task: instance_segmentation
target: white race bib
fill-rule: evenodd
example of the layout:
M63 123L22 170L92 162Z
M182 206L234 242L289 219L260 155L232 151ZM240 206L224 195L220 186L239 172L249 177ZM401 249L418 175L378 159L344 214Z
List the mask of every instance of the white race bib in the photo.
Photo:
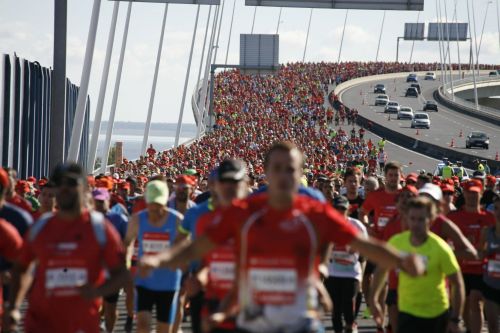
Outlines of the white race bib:
M170 246L170 238L168 233L145 233L143 236L142 245L142 249L144 254L150 254L148 255L156 254L168 249Z
M496 278L500 278L500 260L490 260L489 259L487 269L489 277L490 276Z
M334 262L340 265L343 265L350 266L355 264L357 260L355 254L343 251L333 251L333 256L332 254L333 260Z
M88 271L84 268L51 268L46 270L45 281L45 285L47 290L59 289L68 288L74 288L79 287L85 285L88 281Z
M210 269L210 273L211 279L218 281L234 281L235 275L235 264L234 262L230 262L214 261L215 262L211 262L209 267Z

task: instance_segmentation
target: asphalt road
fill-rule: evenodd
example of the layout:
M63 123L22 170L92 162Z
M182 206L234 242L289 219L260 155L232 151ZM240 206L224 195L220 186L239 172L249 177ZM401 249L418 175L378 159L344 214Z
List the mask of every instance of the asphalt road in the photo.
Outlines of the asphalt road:
M409 106L416 112L422 112L423 103L427 100L434 100L433 93L440 84L440 80L432 81L426 81L419 77L422 93L418 98L412 97L404 97L406 89L409 85L404 79L376 80L355 86L343 92L341 96L342 101L349 107L358 109L360 114L372 121L416 139L452 149L478 157L493 159L500 148L500 127L478 119L458 113L439 104L439 112L430 111L431 129L419 129L418 134L416 130L410 128L411 120L396 120L396 114L391 114L391 121L387 120L389 115L384 113L384 106L374 106L374 102L377 95L373 93L373 86L378 83L385 84L387 95L392 99L404 106ZM465 149L465 141L467 134L472 131L481 131L487 133L490 138L490 149L486 150L481 148ZM454 147L451 147L452 139Z

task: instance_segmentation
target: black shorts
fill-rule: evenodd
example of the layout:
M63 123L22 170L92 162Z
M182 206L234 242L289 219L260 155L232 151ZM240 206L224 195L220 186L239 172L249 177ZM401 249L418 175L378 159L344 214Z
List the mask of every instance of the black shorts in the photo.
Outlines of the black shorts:
M145 311L146 312L152 312L154 306L156 307L157 321L164 323L172 324L175 318L177 307L178 295L178 291L156 291L137 286L136 289L137 290L136 307L137 312Z
M483 292L483 297L487 300L496 303L499 307L500 305L500 289L496 289L490 286L483 281L483 289L482 294Z
M398 303L398 298L397 289L389 289L387 294L385 303L389 306L397 305Z
M119 298L120 294L118 291L117 293L110 295L106 297L104 297L104 300L106 303L115 304L117 303Z
M447 332L447 329L449 317L449 312L445 311L444 313L436 317L432 318L422 318L418 317L402 312L399 313L398 318L398 327L397 331L407 333L443 333Z
M370 261L367 261L366 264L364 274L365 276L373 274L376 268L376 264Z
M484 288L484 284L483 277L482 275L472 274L463 274L463 278L465 286L466 293L467 297L470 294L471 290L476 290L482 292Z

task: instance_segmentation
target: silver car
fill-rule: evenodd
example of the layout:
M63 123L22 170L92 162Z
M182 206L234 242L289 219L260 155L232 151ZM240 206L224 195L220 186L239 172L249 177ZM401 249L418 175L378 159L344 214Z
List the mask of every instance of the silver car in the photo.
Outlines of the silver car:
M414 117L413 111L411 107L403 106L401 106L397 116L397 119L400 120L406 119L413 120L413 115Z
M425 75L424 79L427 80L435 80L436 78L436 74L433 72L427 72Z
M421 113L415 113L411 124L411 128L425 128L430 129L431 122L430 121L429 115L427 113L423 113L419 112Z
M384 95L386 94L382 95L378 95L375 100L375 106L382 105L382 106L386 106L389 100L389 99L388 95Z
M386 106L384 112L385 113L398 113L400 110L400 106L398 102L394 101L389 101Z

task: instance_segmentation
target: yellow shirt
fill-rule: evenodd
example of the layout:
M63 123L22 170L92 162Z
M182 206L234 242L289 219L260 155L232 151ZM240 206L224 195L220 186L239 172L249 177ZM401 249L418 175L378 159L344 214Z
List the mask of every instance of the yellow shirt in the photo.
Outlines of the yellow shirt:
M399 311L421 318L434 318L444 313L449 307L449 303L448 296L445 285L445 277L453 274L459 271L459 266L455 256L452 250L447 243L434 233L430 232L427 240L421 245L417 247L413 246L410 242L410 232L406 231L392 237L388 242L397 249L403 252L421 255L426 265L426 271L423 276L417 277L411 277L407 274L403 272L399 272L398 297L398 303Z

